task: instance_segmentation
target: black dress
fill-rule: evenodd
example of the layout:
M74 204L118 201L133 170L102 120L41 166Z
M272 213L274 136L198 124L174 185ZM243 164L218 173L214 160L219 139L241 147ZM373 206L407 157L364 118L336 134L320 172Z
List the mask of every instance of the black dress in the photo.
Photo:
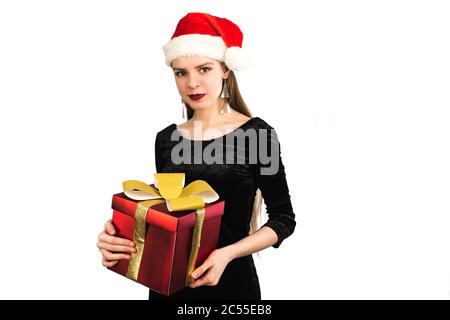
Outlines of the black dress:
M233 131L211 140L193 140L183 137L174 123L157 133L155 147L156 169L158 173L185 172L185 186L195 180L206 180L225 202L218 244L218 248L232 244L248 236L256 190L260 189L267 209L268 219L265 225L273 229L278 237L278 241L273 247L278 248L283 240L293 233L296 224L291 202L284 167L281 160L280 146L274 129L259 117L253 117ZM173 299L198 300L225 299L260 300L261 296L258 278L252 256L250 255L232 260L225 269L218 284L214 286L202 286L194 289L187 287L167 297L150 289L150 299ZM272 140L267 139L267 149L276 153L271 157L276 157L278 162L278 169L276 173L268 174L262 174L261 168L268 167L267 160L262 161L258 155L257 162L250 157L250 144L255 145L255 140L246 139L246 149L244 155L238 152L240 144L236 142L231 144L226 138L251 131L272 133ZM204 151L210 144L209 153L224 160L209 164L203 159L194 159L194 149ZM190 161L186 161L187 157L181 163L171 155L174 146L181 143L187 148L177 154L188 156L190 151ZM222 155L212 144L222 143ZM230 164L230 158L225 158L231 151L234 155L234 161ZM261 149L260 138L257 134L258 153ZM210 151L215 148L215 152Z

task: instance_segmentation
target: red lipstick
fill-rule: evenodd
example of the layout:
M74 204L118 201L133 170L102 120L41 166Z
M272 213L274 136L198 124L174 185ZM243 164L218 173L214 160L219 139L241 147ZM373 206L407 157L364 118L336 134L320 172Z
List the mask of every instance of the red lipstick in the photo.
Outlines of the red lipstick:
M196 94L192 95L189 95L189 97L193 100L197 101L201 99L206 95L204 94Z

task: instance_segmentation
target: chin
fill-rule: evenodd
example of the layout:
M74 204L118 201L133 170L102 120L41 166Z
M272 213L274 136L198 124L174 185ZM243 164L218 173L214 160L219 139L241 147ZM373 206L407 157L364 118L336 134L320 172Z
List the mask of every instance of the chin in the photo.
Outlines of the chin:
M205 101L197 102L194 101L190 103L191 108L194 110L199 110L208 108L211 104L210 102L203 102Z

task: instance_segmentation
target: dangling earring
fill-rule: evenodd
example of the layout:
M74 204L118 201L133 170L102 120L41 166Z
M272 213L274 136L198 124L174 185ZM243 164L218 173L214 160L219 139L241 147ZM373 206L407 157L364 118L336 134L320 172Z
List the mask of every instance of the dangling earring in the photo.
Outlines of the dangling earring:
M231 109L230 105L226 102L225 102L220 112L220 114L226 114L231 113Z
M221 94L221 98L225 99L229 99L229 92L227 84L227 82L224 78L223 82L223 86Z
M225 102L221 109L220 113L223 114L231 113L231 108L228 101L230 97L228 88L226 80L224 78L222 91L221 96L221 97Z
M182 109L182 118L185 119L186 117L187 109L186 111L186 106L183 100L184 99L181 99Z

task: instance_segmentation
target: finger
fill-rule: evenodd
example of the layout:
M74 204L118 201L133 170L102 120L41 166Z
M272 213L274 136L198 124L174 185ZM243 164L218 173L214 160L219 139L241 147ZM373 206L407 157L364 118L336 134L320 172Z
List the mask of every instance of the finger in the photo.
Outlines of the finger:
M192 288L196 288L202 286L206 283L206 280L202 278L200 279L199 279L193 282L190 286Z
M189 286L192 288L196 288L202 286L211 284L212 281L210 277L208 276L204 276L206 277L201 277L201 278L195 281Z
M106 242L98 241L97 246L100 249L104 249L113 252L131 253L135 253L136 252L136 248L128 246L120 245L114 245Z
M122 260L130 260L131 258L131 256L127 254L121 253L113 253L107 250L103 249L100 250L104 258L109 261Z
M210 262L209 261L205 261L204 263L192 272L191 276L193 279L197 279L201 277L211 266Z
M104 242L115 245L120 245L134 247L134 242L124 238L112 236L107 234L106 232L102 232L99 236L98 238L100 242Z
M100 251L103 256L103 258L109 261L129 260L131 259L131 256L127 254L123 253L114 253L104 249L100 249Z
M112 267L118 263L119 262L118 260L114 261L109 261L104 258L102 260L102 265L106 267Z
M112 220L111 219L109 220L105 223L105 229L106 231L109 235L113 235L117 232L116 231L112 223Z

